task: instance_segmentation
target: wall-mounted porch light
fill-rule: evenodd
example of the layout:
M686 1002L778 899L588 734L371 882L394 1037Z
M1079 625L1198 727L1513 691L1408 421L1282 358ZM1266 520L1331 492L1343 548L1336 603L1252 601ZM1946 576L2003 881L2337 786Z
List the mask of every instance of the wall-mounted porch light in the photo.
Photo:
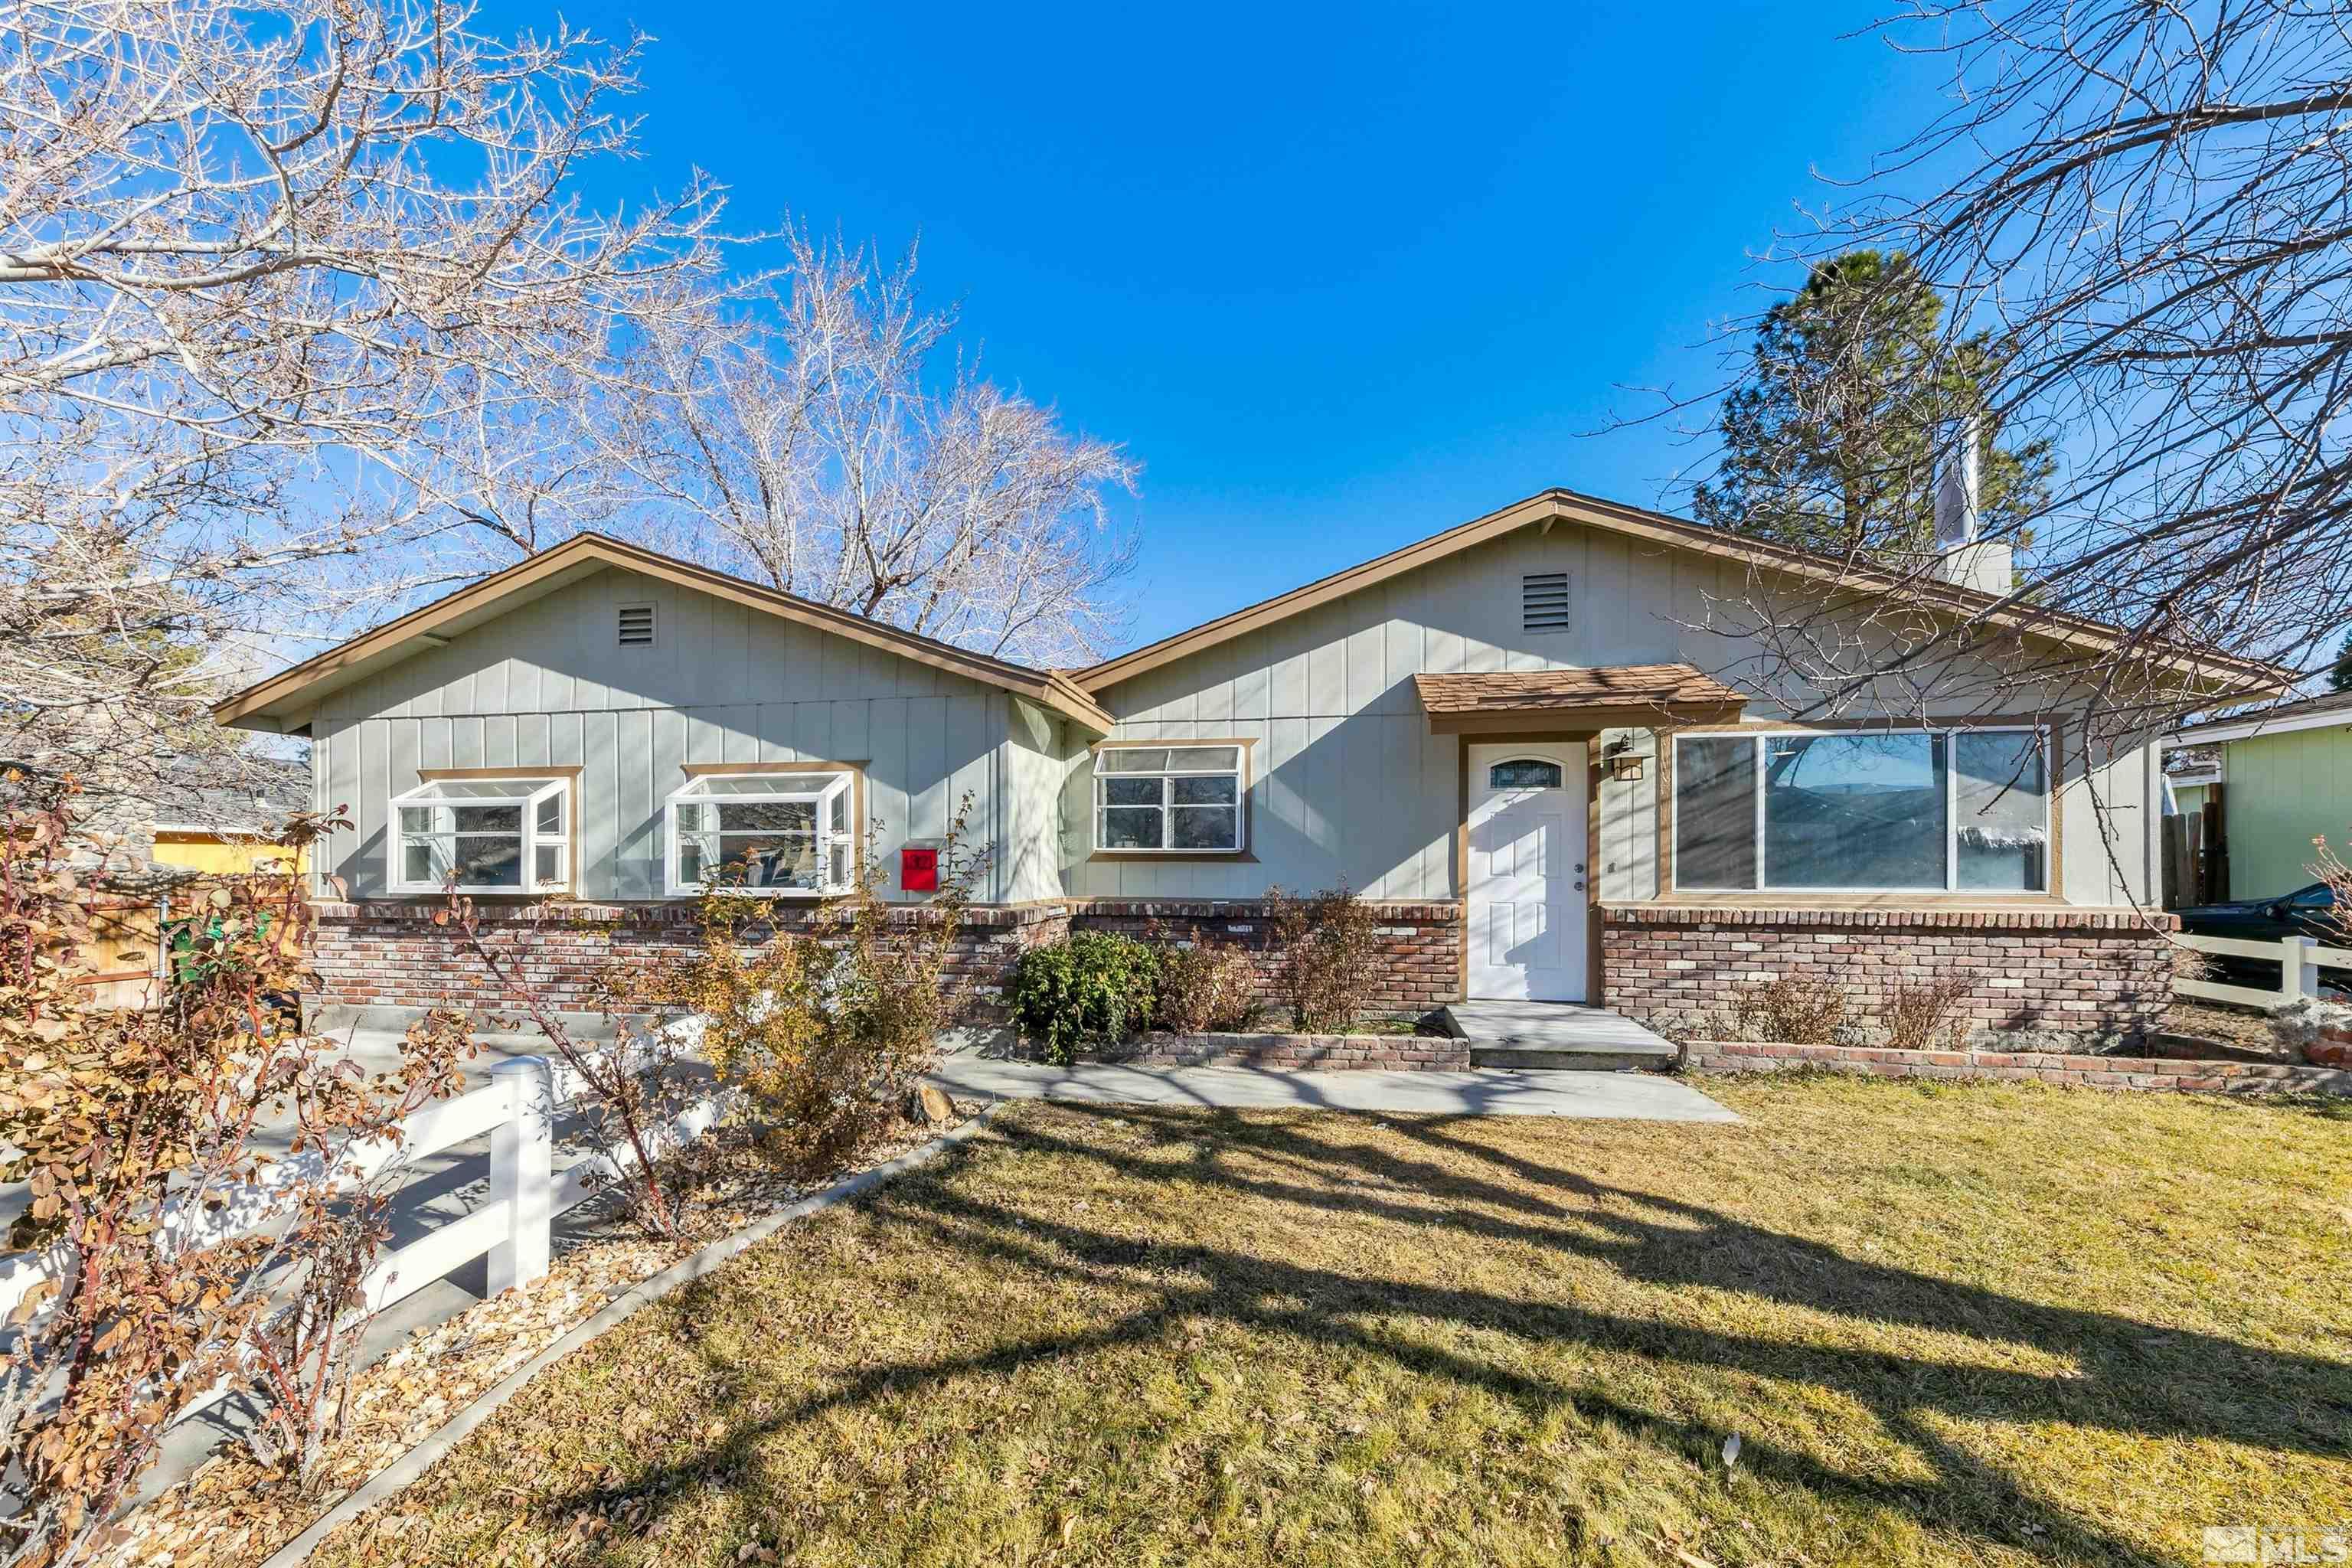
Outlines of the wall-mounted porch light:
M1604 752L1604 761L1608 763L1612 778L1618 782L1639 782L1643 776L1644 754L1634 752L1631 740L1621 737L1610 743Z

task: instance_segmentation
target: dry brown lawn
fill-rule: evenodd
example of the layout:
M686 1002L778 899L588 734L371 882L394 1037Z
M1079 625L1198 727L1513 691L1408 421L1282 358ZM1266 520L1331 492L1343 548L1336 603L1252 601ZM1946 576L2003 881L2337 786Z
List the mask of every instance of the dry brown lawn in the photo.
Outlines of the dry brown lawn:
M782 1236L635 1319L546 1375L393 1506L331 1540L318 1563L1376 1564L2199 1563L2203 1525L2352 1523L2352 1107L1807 1078L1709 1084L1748 1120L1734 1126L1017 1105L961 1152Z

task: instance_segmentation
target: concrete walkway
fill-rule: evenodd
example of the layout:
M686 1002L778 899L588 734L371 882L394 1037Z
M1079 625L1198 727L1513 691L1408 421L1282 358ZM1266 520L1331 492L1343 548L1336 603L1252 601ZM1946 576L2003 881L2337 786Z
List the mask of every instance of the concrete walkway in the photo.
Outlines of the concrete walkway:
M1296 1070L1225 1068L1146 1068L1117 1065L1075 1065L1067 1067L959 1055L944 1058L930 1079L951 1094L976 1097L1246 1109L1297 1108L1415 1114L1506 1115L1728 1122L1739 1121L1736 1113L1678 1079L1648 1074L1528 1069L1444 1071Z

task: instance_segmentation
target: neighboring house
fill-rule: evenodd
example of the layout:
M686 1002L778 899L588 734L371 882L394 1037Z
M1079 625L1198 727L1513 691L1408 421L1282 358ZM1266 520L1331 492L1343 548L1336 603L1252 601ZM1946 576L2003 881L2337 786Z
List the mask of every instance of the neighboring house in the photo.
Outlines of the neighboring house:
M286 867L307 871L306 858L274 841L286 815L307 807L313 792L309 761L173 755L73 796L79 861L104 864L103 890L94 895L92 931L95 946L83 984L94 1006L145 1007L158 995L164 927L199 895L206 878ZM55 778L37 763L12 763L36 780ZM23 784L20 798L41 799L53 784Z
M2352 691L2288 701L2188 725L2165 738L2167 768L2180 811L2215 805L2207 820L2216 824L2226 861L2225 883L2214 896L2235 900L2280 897L2313 883L2314 838L2326 836L2343 856L2352 845Z
M206 873L236 875L293 864L296 871L308 871L308 851L293 851L278 841L278 831L290 813L309 809L313 795L309 761L239 759L236 783L218 782L224 770L211 763L174 769L158 784L152 804L152 862Z
M1022 946L1077 926L1204 930L1252 942L1265 889L1349 885L1382 909L1386 1006L1405 1012L1470 995L1594 1001L1661 1023L1722 1007L1740 984L1792 969L1832 974L1872 999L1929 976L1964 975L1975 1018L2083 1028L2134 1023L2168 994L2168 955L2151 903L2162 792L2153 737L2090 738L2078 703L1986 667L1948 710L1971 716L1928 731L1861 713L1832 724L1786 722L1784 697L1752 684L1753 646L1694 626L1712 595L1860 593L1870 580L1848 564L1557 489L1085 670L1038 671L956 648L609 539L583 535L263 682L219 705L223 722L311 738L318 807L347 806L359 826L322 863L320 971L330 1001L404 1002L488 994L428 917L452 872L527 943L560 1001L584 1001L594 965L687 940L700 879L722 866L778 897L784 917L845 887L870 834L890 900L920 901L924 860L965 800L968 840L990 853L965 963L985 989ZM1916 608L1993 617L2008 564L1970 542ZM2215 700L2278 689L2279 671L2175 649L2153 656L2151 670ZM2042 616L2034 637L2109 647L2107 627ZM584 901L565 921L529 923L529 901L556 892Z

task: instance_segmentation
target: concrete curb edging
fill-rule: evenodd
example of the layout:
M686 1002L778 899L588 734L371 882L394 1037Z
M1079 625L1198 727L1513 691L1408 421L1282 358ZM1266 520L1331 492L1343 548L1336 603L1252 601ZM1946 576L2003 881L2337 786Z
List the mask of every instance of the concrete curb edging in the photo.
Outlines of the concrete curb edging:
M634 1285L477 1398L409 1451L382 1469L264 1562L261 1568L293 1568L306 1562L331 1533L409 1486L554 1363L604 1334L641 1308L705 1276L793 1222L861 1194L976 1135L1004 1102L998 1100L942 1136L755 1222L711 1244L667 1269Z

